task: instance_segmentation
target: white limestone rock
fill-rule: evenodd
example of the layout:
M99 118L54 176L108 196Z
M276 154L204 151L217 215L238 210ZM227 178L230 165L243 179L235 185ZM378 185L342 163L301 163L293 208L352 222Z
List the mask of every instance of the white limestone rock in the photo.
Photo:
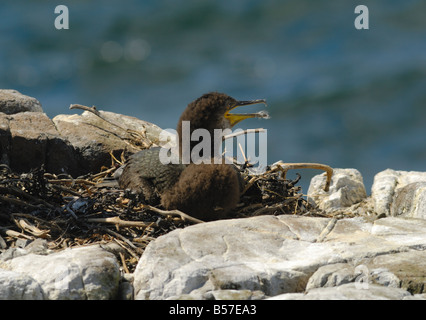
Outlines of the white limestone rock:
M410 260L402 260L402 265L415 263L421 266L426 248L426 221L421 219L383 218L370 223L362 218L343 219L339 220L333 219L281 215L283 216L262 216L243 219L223 220L200 224L176 230L158 238L150 243L145 250L134 273L135 299L161 299L188 298L205 299L209 297L224 297L228 295L217 293L221 290L230 290L260 292L266 296L275 296L284 293L304 292L311 277L319 268L330 264L349 263L355 268L359 265L367 265L373 259L388 257L388 260L368 268L372 270L389 266L388 270L396 275L402 282L404 276L391 269L394 256L402 253L411 255ZM360 270L354 272L336 271L341 273L340 280L334 284L340 284L356 280ZM419 282L423 281L421 276L412 278Z
M4 294L11 297L11 292L18 291L23 291L27 294L23 297L32 296L39 298L42 296L37 292L41 290L43 299L51 300L70 299L111 299L115 297L118 291L120 275L118 262L113 254L103 249L97 245L68 249L47 255L28 254L4 261L0 261L0 271L5 273L5 269L14 274L16 279L25 279L22 281L15 281L11 283L9 280L0 278L0 288L9 285L9 291ZM34 279L34 283L28 279Z
M44 300L43 292L38 282L29 276L17 272L1 269L0 270L0 300Z
M331 181L329 191L324 191L324 187L326 180L326 175L324 174L317 175L312 178L308 191L308 197L315 202L316 205L321 209L327 212L331 212L349 207L362 201L367 197L366 191L364 185L362 176L358 170L354 169L333 169L333 175Z

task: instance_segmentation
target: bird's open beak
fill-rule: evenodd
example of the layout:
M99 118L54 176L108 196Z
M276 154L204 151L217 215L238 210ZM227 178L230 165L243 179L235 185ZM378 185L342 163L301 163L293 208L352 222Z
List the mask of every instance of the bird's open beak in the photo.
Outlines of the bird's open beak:
M229 112L236 108L242 106L252 105L262 103L266 105L266 100L264 99L255 99L257 100L243 101L238 101L237 104L225 112L224 116L230 123L231 127L243 120L250 118L263 118L268 120L269 116L268 112L263 110L259 112L255 113L239 114L231 113Z

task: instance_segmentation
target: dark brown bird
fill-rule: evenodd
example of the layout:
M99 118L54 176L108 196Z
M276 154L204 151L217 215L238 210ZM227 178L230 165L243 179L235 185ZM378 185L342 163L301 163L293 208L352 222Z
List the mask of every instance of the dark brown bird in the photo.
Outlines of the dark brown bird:
M188 165L180 164L162 164L159 159L160 148L151 148L132 155L124 168L119 181L120 187L124 189L130 189L143 195L146 201L152 204L159 200L166 209L178 209L192 216L202 220L213 220L224 218L229 212L235 208L239 201L241 189L241 179L237 170L233 165L225 164L196 164L191 161ZM180 159L190 156L192 148L199 142L187 141L183 131L183 121L189 121L190 133L197 129L206 129L213 138L215 129L222 129L230 128L244 119L257 117L266 118L268 114L263 111L258 113L242 114L233 114L229 112L239 106L266 103L263 99L247 101L238 101L226 94L213 92L204 95L189 104L180 117L177 126ZM212 142L210 155L214 154L215 147ZM190 148L181 148L186 142Z

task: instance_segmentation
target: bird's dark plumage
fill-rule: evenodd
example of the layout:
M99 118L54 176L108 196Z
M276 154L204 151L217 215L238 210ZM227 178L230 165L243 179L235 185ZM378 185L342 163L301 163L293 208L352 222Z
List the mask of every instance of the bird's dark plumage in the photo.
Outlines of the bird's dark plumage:
M142 195L147 202L151 204L155 204L159 202L159 197L163 191L171 188L178 180L181 173L182 173L186 166L182 164L162 164L159 160L160 147L143 150L132 155L127 163L119 180L120 187L124 189L129 189Z
M162 195L161 204L167 209L178 209L192 216L205 221L225 218L229 211L235 208L240 198L240 183L238 173L232 165L224 164L190 164L182 173L178 181L172 188L165 191Z
M233 165L225 164L197 164L191 163L187 166L182 164L169 164L165 165L160 162L159 155L160 147L141 151L133 155L127 163L119 180L120 187L124 189L130 189L143 195L147 203L154 203L160 195L162 205L167 209L178 209L194 217L205 220L213 220L223 218L236 206L239 200L241 189L241 179L239 173ZM189 150L182 151L181 147L183 142L182 127L182 121L190 121L190 133L197 129L206 129L214 137L214 129L222 129L230 128L241 120L258 116L263 117L265 113L260 114L228 114L231 110L238 106L265 102L264 100L238 101L226 94L214 92L202 96L189 104L182 114L178 122L177 127L179 146L179 157L182 158L182 153L189 152L199 142L191 142ZM213 144L211 156L214 150Z

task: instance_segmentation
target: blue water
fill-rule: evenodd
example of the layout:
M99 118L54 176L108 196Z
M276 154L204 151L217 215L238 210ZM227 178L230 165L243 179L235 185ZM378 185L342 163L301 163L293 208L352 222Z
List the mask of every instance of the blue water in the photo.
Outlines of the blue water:
M71 112L68 108L71 103L94 105L101 109L130 115L152 122L164 128L174 128L178 117L186 104L205 92L222 91L238 99L267 98L271 120L247 120L240 125L244 128L268 128L268 162L320 162L336 167L355 167L362 173L368 192L376 173L387 168L426 171L426 2L422 0L393 1L389 0L362 1L369 9L369 30L357 30L354 26L356 1L210 0L92 1L29 1L3 0L0 9L0 88L13 88L38 99L49 116ZM60 4L68 5L70 30L56 30L54 8ZM303 170L301 184L305 193L314 170Z

